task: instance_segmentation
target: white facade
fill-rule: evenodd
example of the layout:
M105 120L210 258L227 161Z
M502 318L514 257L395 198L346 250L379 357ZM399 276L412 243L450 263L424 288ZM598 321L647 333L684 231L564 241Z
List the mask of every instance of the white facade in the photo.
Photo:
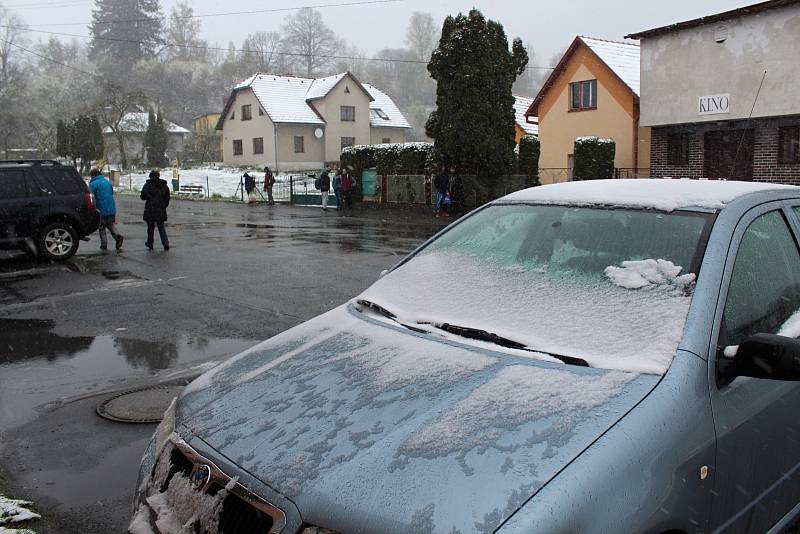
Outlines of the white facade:
M368 84L361 84L348 72L326 78L314 79L257 74L235 87L229 99L217 128L223 131L223 160L226 165L237 166L247 165L268 166L282 172L318 169L326 163L338 162L342 147L351 144L375 144L383 142L403 142L410 125L391 99L381 91Z
M797 96L800 54L800 5L796 4L741 15L736 17L650 36L645 31L641 36L641 125L648 126L724 121L748 118L752 108L753 118L760 118L800 114L800 101ZM756 96L763 76L763 84L756 102Z

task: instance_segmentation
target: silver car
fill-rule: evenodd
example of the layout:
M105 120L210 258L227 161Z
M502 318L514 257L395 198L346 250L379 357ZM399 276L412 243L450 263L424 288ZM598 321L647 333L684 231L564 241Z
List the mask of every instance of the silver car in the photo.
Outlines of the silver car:
M379 532L759 532L782 529L800 515L800 327L800 188L756 183L673 180L609 180L549 185L514 193L473 212L428 241L353 300L262 343L201 376L173 403L146 450L137 489L130 532L366 533Z

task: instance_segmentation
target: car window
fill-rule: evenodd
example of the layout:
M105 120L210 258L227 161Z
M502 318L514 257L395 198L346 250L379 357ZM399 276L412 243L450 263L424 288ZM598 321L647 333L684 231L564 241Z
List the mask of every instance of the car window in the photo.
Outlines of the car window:
M24 174L21 169L0 169L0 200L20 198L24 198L28 196Z
M779 333L788 320L800 307L800 253L784 218L780 211L773 211L759 217L749 225L743 236L736 256L723 317L721 345L738 345L748 336L758 333Z
M37 169L37 182L42 190L57 195L62 195L79 194L85 191L81 179L76 175L75 171L67 168L43 168Z

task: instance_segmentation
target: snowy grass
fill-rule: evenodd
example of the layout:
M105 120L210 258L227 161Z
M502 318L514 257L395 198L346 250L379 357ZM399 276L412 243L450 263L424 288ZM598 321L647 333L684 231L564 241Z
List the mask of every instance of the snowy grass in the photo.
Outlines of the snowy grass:
M0 534L24 534L33 533L33 531L25 528L15 528L5 527L2 525L7 525L16 524L41 518L41 516L30 509L33 503L29 501L12 499L0 494Z

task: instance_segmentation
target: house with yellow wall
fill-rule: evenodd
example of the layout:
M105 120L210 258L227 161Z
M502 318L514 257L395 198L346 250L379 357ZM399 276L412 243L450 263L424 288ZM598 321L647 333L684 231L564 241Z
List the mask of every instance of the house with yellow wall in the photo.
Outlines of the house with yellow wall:
M197 133L216 134L216 126L221 116L221 113L215 112L209 112L194 118L194 125L193 132ZM223 144L222 136L220 134L219 139L219 153L222 154Z
M616 144L615 166L619 177L648 176L650 161L650 130L639 126L639 99L640 57L638 44L578 36L573 41L527 110L526 117L538 117L538 131L541 151L539 162L541 184L570 181L575 138L587 136L595 136L614 140Z

